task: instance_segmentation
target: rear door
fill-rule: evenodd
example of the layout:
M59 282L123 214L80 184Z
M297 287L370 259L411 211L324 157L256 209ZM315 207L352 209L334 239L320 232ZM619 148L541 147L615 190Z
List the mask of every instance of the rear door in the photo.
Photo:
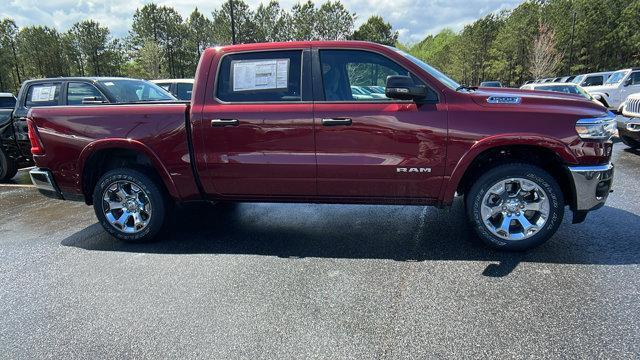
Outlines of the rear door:
M444 172L446 128L446 113L436 91L430 89L430 100L420 104L410 101L388 99L384 94L387 75L411 75L416 83L429 86L425 82L385 55L370 51L341 49L319 48L314 54L314 75L319 81L314 81L316 98L314 109L318 171L318 194L325 197L350 198L437 198Z
M298 48L285 50L227 53L213 63L212 70L215 74L215 82L209 81L199 127L207 170L201 172L201 181L206 193L249 198L278 196L287 197L312 196L316 194L316 170L312 97L310 83L310 53L308 49Z

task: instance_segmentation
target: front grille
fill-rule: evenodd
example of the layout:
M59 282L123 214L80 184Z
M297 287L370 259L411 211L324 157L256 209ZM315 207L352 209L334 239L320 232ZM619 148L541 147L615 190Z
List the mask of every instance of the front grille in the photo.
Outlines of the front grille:
M635 117L640 117L640 99L627 99L627 100L624 111L625 115Z

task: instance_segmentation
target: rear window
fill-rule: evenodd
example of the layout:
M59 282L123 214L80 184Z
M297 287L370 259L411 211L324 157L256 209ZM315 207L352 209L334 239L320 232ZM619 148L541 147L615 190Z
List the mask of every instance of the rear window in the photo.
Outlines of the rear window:
M299 49L294 51L280 51L232 54L224 57L219 68L217 87L217 98L222 101L229 102L289 102L302 100L301 87L301 59L302 53Z
M61 83L45 83L43 84L35 84L30 86L28 90L25 103L26 107L43 106L54 106L59 105L59 100Z
M16 101L14 97L10 96L8 97L0 97L0 108L8 108L13 109L15 106Z

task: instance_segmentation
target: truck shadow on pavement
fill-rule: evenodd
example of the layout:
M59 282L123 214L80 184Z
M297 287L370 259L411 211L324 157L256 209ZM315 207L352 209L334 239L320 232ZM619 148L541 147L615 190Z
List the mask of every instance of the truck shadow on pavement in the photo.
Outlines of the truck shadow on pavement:
M571 213L567 210L563 225L549 242L531 251L522 253L510 253L495 251L478 244L473 233L466 223L461 202L458 198L454 206L445 210L428 207L408 206L323 205L307 204L242 204L190 205L177 210L173 215L173 223L156 243L130 244L113 239L96 223L64 239L62 245L97 251L170 254L238 254L272 256L290 259L309 258L386 259L401 261L484 261L490 263L483 272L484 276L499 277L508 275L522 262L565 264L607 265L640 264L640 217L630 212L612 207L605 207L589 215L586 223L570 225Z

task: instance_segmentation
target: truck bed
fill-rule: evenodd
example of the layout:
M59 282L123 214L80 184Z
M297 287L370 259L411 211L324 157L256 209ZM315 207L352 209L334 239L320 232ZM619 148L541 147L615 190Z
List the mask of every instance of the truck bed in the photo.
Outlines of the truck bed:
M67 106L30 109L30 117L36 126L45 149L45 155L34 155L35 164L51 171L56 179L61 193L83 194L82 174L80 169L84 169L87 162L99 152L117 148L128 149L144 154L156 167L171 196L180 199L187 200L200 197L192 169L187 122L189 114L189 107L188 103L168 102L145 104L118 104L87 106Z

